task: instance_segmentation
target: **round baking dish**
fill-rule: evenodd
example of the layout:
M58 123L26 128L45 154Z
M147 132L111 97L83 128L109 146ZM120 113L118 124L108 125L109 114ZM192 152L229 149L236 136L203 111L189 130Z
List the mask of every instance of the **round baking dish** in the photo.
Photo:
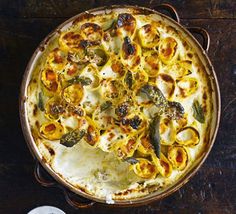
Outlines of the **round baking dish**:
M137 198L130 200L115 200L113 206L137 206L149 203L156 200L159 200L169 195L177 190L187 182L197 171L203 163L208 155L214 143L219 124L220 116L220 93L217 78L213 67L207 55L207 52L209 48L210 40L208 33L204 29L196 27L191 27L185 28L180 23L179 17L175 9L171 5L163 4L154 7L152 9L135 6L121 5L123 6L117 5L106 7L96 8L77 15L63 23L58 27L44 39L34 53L29 62L24 75L21 87L20 102L20 116L22 128L26 141L31 152L36 161L35 176L38 182L47 187L56 186L62 189L69 204L78 208L86 208L98 203L106 204L105 200L94 197L77 188L76 188L67 182L54 172L48 164L44 161L39 152L37 147L34 142L27 117L26 105L25 103L27 99L27 88L31 79L31 75L37 63L37 61L47 47L49 41L53 39L61 29L66 29L74 20L83 18L91 14L101 14L108 13L113 10L123 12L128 10L137 12L140 14L154 14L160 17L165 22L173 27L184 35L186 39L194 48L204 66L210 81L212 92L212 111L213 116L210 128L210 135L205 150L200 159L192 165L186 174L180 179L172 185L161 191L155 192L141 198ZM202 45L195 39L191 33L200 35L202 38ZM157 11L165 11L170 14L171 18Z

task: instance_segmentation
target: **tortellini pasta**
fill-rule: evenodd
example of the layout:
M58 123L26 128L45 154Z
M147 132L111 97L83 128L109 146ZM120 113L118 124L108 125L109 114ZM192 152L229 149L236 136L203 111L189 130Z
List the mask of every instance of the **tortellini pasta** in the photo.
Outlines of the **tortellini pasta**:
M172 120L171 120L167 118L163 118L162 120L161 118L160 125L160 132L161 140L161 144L166 145L171 145L175 142L176 138L176 131L175 126Z
M57 71L61 71L65 66L67 62L67 54L62 51L58 48L56 48L51 52L50 52L47 58L47 62L52 69Z
M90 84L85 86L87 88L91 90L94 90L98 88L100 84L100 77L98 72L99 72L97 68L96 67L92 65L88 65L88 66L84 68L85 69L81 72L81 76L83 76L88 78L92 81L91 82Z
M122 61L128 68L133 70L134 71L140 65L141 59L141 49L139 45L139 44L136 43L131 41L132 40L128 37L125 37L123 43L121 53L121 59Z
M138 147L138 151L140 152L142 156L147 156L151 154L152 154L153 150L153 147L150 141L149 135L146 132L145 134L140 136L139 140L140 142Z
M46 89L50 92L55 93L59 91L60 89L60 84L59 80L58 75L54 70L48 67L47 67L42 71L41 76L41 80Z
M176 57L178 45L177 41L174 38L170 37L166 37L160 41L159 48L159 56L162 61L167 64L168 63L174 59Z
M121 159L125 159L125 158L133 156L134 152L135 151L137 146L137 142L135 138L129 137L131 138L120 140L118 140L118 141L114 143L113 148L112 148L115 153L116 153L117 157Z
M80 29L80 34L81 34L83 38L87 40L93 44L99 44L101 41L103 32L100 26L94 23L86 23L82 25Z
M198 80L195 78L185 77L177 81L177 85L179 88L181 97L183 97L184 98L189 96L190 95L191 95L197 91L198 87Z
M171 164L169 160L164 156L165 155L161 153L161 154L160 158L158 158L154 155L152 156L153 160L153 161L155 164L157 168L157 169L162 176L165 177L169 177L171 174L173 169Z
M189 161L189 155L187 149L187 148L179 146L173 146L168 149L168 158L171 163L172 163L173 167L179 170L184 170L186 167Z
M144 52L143 55L144 57L143 68L150 78L151 77L156 77L159 73L161 69L161 63L158 57L158 52L154 51L146 51L148 52Z
M49 140L57 140L61 138L63 136L64 132L63 126L60 123L56 122L51 121L53 122L48 122L43 124L40 128L40 134L45 138Z
M59 40L60 47L65 51L75 52L80 54L81 58L84 57L85 54L84 49L81 42L83 39L80 33L81 32L68 31L70 32L64 32L60 35Z
M157 76L156 83L157 85L167 99L171 99L174 94L175 90L175 81L170 75L162 73L161 73Z
M193 146L198 144L200 140L199 132L193 127L184 127L183 129L178 132L176 138L176 142L181 145L188 146Z
M134 35L136 28L136 20L131 14L127 13L123 13L118 15L117 24L117 33L121 35L120 36L124 38L126 36L132 37Z
M63 103L60 97L56 96L51 98L47 101L47 102L45 106L45 116L49 119L58 119L60 114L62 114L65 110L63 104Z
M78 84L74 84L70 85L63 90L63 97L66 102L73 105L79 105L79 104L82 99L84 95L84 90L81 84L77 83Z
M147 179L155 178L156 175L158 171L157 172L157 167L151 162L146 159L142 158L138 158L138 163L134 164L132 167L135 173L136 174L141 177Z
M160 40L160 34L157 29L155 25L149 24L145 24L147 25L142 26L139 30L138 34L140 42L142 46L142 47L147 48L153 48L157 46Z

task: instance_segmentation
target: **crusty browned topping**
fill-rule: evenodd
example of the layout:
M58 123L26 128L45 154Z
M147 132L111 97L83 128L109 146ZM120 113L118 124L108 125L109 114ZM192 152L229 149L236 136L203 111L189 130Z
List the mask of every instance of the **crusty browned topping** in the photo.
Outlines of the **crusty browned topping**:
M125 102L119 105L118 106L115 110L115 113L120 117L125 117L128 113L129 109L129 105L128 102Z
M128 13L123 13L118 15L117 26L119 27L123 27L126 31L130 31L133 32L136 24L135 18L130 14Z

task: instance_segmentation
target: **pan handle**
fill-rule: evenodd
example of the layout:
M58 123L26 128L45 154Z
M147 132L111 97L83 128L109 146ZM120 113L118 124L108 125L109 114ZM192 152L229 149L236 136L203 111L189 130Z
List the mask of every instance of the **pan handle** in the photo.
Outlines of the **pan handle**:
M51 178L49 174L43 168L39 162L36 162L35 168L34 171L34 175L36 179L42 186L47 187L57 187L62 189L66 199L67 203L76 208L87 208L92 206L97 202L92 201L88 199L83 198L79 196L67 189L59 185L58 184L55 180Z
M164 3L159 5L152 5L152 0L151 0L149 4L150 4L150 8L151 8L157 11L165 11L169 14L171 18L175 20L176 22L180 23L180 19L178 14L176 10L172 5Z
M203 49L207 52L208 52L210 44L210 38L209 34L204 28L198 27L187 27L188 31L194 35L194 34L199 35L202 37L202 42L201 42L202 44L201 45Z
M36 179L42 186L47 187L51 187L56 186L56 183L48 174L42 167L39 162L36 162L35 168L34 171L34 175Z
M76 208L88 208L93 206L96 202L91 200L80 197L74 193L64 188L63 190L64 196L65 194L65 198L67 202L67 203Z

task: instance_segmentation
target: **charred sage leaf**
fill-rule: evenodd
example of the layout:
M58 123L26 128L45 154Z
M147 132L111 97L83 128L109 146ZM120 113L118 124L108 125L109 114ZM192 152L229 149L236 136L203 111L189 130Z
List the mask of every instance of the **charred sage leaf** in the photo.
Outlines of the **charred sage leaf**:
M127 88L131 89L133 84L133 79L131 71L128 71L126 74L125 79L125 84L129 87Z
M118 106L115 110L116 115L118 115L120 117L124 117L128 114L129 106L128 102L125 102L119 105Z
M84 50L88 51L86 49L90 46L92 45L90 41L86 40L82 40L80 41L80 45L83 49L84 47Z
M50 105L50 110L52 114L56 115L60 114L64 112L64 107L60 104L55 104L51 106Z
M44 108L43 96L41 91L38 96L38 106L41 111L42 111L46 110Z
M130 118L129 123L132 128L137 130L139 127L142 121L142 119L141 119L136 115L131 119Z
M92 80L88 77L81 76L77 76L69 80L68 81L69 84L80 83L84 86L90 85L92 82Z
M184 112L184 108L183 107L180 103L176 102L171 102L166 99L161 91L158 87L149 85L150 84L145 84L140 90L141 92L146 94L158 108L158 115L163 115L163 114L172 119L178 119L183 116Z
M133 157L128 157L123 160L133 165L138 163L140 161Z
M112 102L111 101L108 101L104 102L102 105L101 103L100 110L102 112L108 109L112 106Z
M194 118L200 122L200 123L204 123L205 121L205 117L204 112L202 107L199 103L198 100L194 100L192 107L193 109L193 114Z
M184 113L184 109L182 105L178 102L168 102L168 107L165 112L165 115L169 117L170 118L174 119L178 119L182 117L183 117Z
M152 86L148 84L144 85L141 89L141 92L145 93L154 103L156 106L164 109L165 108L168 106L168 102L159 88L155 86Z
M131 14L127 13L122 13L118 15L117 26L120 27L128 26L132 26L135 21L135 19Z
M121 121L122 125L129 125L130 124L130 120L125 118L121 118L123 119Z
M160 121L160 116L158 115L156 115L153 119L150 125L149 129L149 133L150 141L154 148L155 153L158 158L160 158L161 147L160 142L160 135L159 131Z
M86 131L84 130L74 130L69 132L65 134L64 134L60 140L60 144L61 144L67 147L71 147L78 143L83 137L86 133Z
M135 48L132 44L130 39L127 35L124 39L124 43L123 47L124 51L126 54L126 55L130 56L128 55L133 55L135 52Z

